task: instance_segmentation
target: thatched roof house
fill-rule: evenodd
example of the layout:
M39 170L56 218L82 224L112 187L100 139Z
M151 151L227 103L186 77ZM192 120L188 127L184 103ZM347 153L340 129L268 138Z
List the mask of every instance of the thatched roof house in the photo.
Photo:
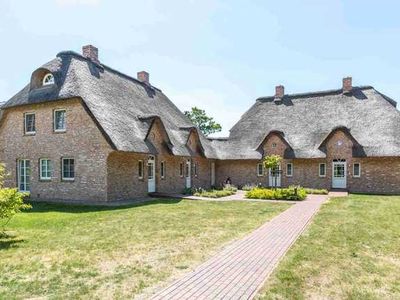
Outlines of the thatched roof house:
M228 138L206 138L160 89L151 84L148 72L140 71L135 79L100 62L97 48L89 45L83 47L83 54L68 51L60 52L54 59L33 71L30 82L18 93L0 107L0 161L5 162L12 175L5 184L31 192L32 198L59 199L63 200L78 199L90 200L94 198L104 201L127 199L144 196L149 192L179 192L186 187L219 185L228 179L235 185L254 184L271 185L271 170L265 170L262 160L266 155L277 154L283 158L281 165L274 173L279 174L279 185L286 186L294 184L322 188L343 188L357 192L400 193L400 114L395 101L369 86L354 87L350 78L345 78L341 89L300 94L285 94L283 86L276 86L275 96L257 98L254 104L231 129Z

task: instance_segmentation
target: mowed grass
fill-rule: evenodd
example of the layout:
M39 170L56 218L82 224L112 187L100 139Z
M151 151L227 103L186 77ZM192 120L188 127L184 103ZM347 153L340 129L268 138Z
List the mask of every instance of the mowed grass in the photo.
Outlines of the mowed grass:
M352 195L345 198L333 198L321 208L310 227L296 243L272 275L260 295L261 299L400 299L400 196L380 196Z
M287 208L287 204L248 202L223 202L164 200L157 200L144 205L121 208L88 207L33 203L33 209L16 216L9 225L9 237L0 237L0 299L15 299L40 297L52 299L121 299L130 298L142 292L145 288L159 285L185 272L204 260L230 240L240 238Z

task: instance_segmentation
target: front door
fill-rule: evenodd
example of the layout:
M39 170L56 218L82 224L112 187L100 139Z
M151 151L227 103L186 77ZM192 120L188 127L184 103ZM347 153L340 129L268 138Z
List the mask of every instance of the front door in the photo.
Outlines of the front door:
M151 193L155 192L156 191L156 187L155 168L155 160L154 156L150 156L148 160L148 192Z
M30 190L30 181L31 173L30 164L30 160L22 159L23 160L18 160L18 187L19 191L24 192L29 192Z
M192 161L188 160L186 162L185 172L186 178L186 188L191 188L191 162Z
M272 187L280 187L281 185L281 168L280 166L275 170L269 169L269 186Z
M346 172L346 162L344 161L333 161L332 174L332 188L334 188L345 189L347 185Z

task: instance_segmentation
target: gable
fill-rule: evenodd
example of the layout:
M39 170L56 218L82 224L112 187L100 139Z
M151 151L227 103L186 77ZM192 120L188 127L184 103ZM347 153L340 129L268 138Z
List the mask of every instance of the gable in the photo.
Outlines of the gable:
M157 117L151 119L149 129L147 134L145 138L145 141L151 144L151 153L156 154L167 154L165 153L171 154L171 148L172 146L168 135L161 119Z
M197 129L193 128L191 129L190 129L186 144L190 152L191 156L204 156L204 149L200 140L199 135L197 131Z

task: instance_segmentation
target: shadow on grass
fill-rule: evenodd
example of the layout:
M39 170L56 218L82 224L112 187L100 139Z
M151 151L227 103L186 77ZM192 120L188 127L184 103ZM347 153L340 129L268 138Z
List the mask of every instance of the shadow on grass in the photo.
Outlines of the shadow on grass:
M182 201L182 199L172 199L166 198L164 199L158 199L150 200L142 202L138 202L129 204L125 204L117 206L91 205L87 204L82 204L70 203L72 204L64 203L42 202L33 202L35 201L28 202L32 205L32 209L23 212L26 213L33 213L50 212L57 211L55 212L74 213L84 213L102 211L110 211L127 209L135 207L140 207L152 205L157 204L176 204Z
M9 233L0 232L0 251L3 250L16 247L21 243L25 241L24 240L13 235L7 234Z

